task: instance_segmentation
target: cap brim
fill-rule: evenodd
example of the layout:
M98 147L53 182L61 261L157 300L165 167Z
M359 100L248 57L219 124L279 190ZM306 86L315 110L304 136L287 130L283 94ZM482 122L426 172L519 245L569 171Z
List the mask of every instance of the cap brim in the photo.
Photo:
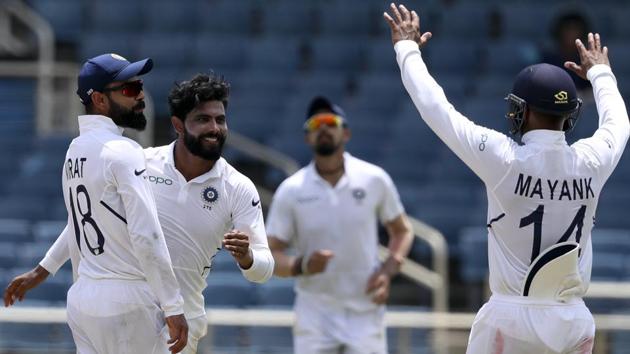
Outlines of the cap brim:
M130 79L130 78L148 73L153 68L153 62L151 58L146 58L146 59L131 63L117 74L114 78L114 81L125 81Z

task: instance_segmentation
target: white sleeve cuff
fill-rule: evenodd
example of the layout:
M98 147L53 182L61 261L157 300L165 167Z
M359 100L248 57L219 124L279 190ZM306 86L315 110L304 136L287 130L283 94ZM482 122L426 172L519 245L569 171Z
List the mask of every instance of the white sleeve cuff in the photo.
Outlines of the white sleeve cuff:
M590 68L587 73L587 79L591 82L599 76L603 74L608 74L612 77L616 84L616 79L613 74L610 66L603 64L597 64Z
M269 280L272 276L275 263L271 252L268 248L262 249L256 249L252 248L253 262L250 268L244 269L239 266L239 268L246 279L252 282L263 283Z
M65 262L66 261L60 263L56 260L55 260L47 253L45 257L40 261L39 265L48 271L50 274L54 276L58 270L62 267Z

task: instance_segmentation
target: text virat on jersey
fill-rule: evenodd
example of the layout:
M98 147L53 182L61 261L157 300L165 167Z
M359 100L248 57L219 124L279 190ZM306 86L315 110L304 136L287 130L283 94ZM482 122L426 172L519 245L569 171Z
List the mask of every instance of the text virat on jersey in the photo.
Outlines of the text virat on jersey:
M66 166L65 170L67 179L79 178L83 178L83 167L84 163L87 159L84 157L79 158L73 158L75 159L69 158L66 162Z
M530 176L525 177L522 173L520 173L514 190L514 194L531 198L538 197L541 199L560 200L570 200L595 198L591 185L592 177L567 180L557 180L543 179Z

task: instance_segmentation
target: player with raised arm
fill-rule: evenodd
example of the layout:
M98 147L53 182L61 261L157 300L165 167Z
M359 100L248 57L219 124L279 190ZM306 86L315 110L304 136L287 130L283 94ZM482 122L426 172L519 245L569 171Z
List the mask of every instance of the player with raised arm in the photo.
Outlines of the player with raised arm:
M145 175L155 196L158 215L172 260L175 275L180 284L184 302L184 312L189 325L188 344L181 353L193 354L197 352L198 341L207 333L207 320L205 314L203 291L206 287L206 278L209 274L213 258L222 247L233 256L246 280L259 283L266 282L273 275L274 261L267 243L260 198L253 183L228 163L221 155L228 131L226 112L229 99L229 83L217 75L198 74L189 80L181 82L172 89L168 100L172 114L171 121L178 135L177 140L168 145L145 149L147 168ZM40 264L45 270L45 275L38 276L35 269L15 279L25 278L23 291L6 295L24 297L24 292L42 282L49 272L54 274L67 260L69 255L64 245L68 238L67 229L55 243Z
M539 64L526 67L517 75L512 91L507 98L509 105L507 116L512 125L512 133L521 135L522 145L502 133L477 125L455 110L427 69L420 50L431 39L431 32L421 33L417 13L391 3L390 12L383 15L389 26L403 83L424 121L485 183L488 201L488 245L491 297L477 314L469 338L467 353L588 353L592 351L595 326L592 316L582 299L589 285L592 260L591 233L597 202L604 184L618 163L630 133L630 125L624 103L609 64L606 47L602 47L599 34L588 34L588 48L575 40L581 63L566 62L565 67L591 82L599 116L599 127L592 136L568 146L564 133L571 128L578 116L581 104L570 76L561 68L547 64Z

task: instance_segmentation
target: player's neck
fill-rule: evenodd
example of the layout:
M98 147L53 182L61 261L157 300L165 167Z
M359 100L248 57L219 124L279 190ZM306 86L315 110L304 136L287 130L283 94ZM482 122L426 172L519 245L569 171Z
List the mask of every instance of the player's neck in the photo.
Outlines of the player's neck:
M328 182L333 186L339 181L345 172L343 152L343 149L339 149L339 150L329 156L315 155L314 160L315 164L315 168L317 172L322 178Z
M193 154L185 147L183 141L177 141L174 150L174 161L176 169L182 174L187 182L211 170L216 162L204 159Z

